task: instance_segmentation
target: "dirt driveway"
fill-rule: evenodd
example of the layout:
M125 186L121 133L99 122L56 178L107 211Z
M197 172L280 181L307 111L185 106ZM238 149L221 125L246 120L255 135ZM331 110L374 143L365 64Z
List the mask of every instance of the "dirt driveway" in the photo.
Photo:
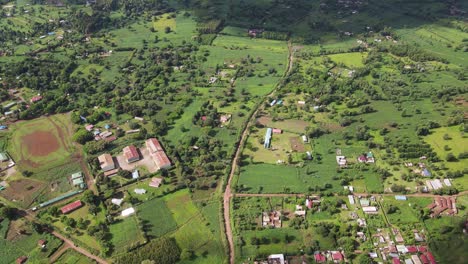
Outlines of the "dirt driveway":
M139 167L143 166L147 168L148 172L151 173L157 172L159 168L158 167L155 163L151 157L147 148L139 148L138 150L142 157L139 161L133 162L129 164L130 163L127 163L126 159L123 154L116 156L117 161L120 168L124 170L132 171Z

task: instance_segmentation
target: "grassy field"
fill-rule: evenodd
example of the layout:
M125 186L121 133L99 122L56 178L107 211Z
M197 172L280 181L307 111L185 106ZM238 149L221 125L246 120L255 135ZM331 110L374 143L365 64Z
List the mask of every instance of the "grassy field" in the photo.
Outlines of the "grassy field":
M299 169L292 166L264 164L252 164L242 168L237 186L241 187L243 192L254 193L281 193L286 191L284 190L289 188L290 192L297 193L306 192L310 184L309 180L313 181L311 177L301 177Z
M153 237L159 237L173 231L177 228L177 224L174 220L171 212L162 198L157 198L144 203L138 207L138 216L141 220L148 236Z
M267 150L260 142L264 137L267 128L263 128L254 133L250 134L243 154L248 155L250 160L255 163L263 163L276 164L279 160L288 164L288 156L291 155L292 161L294 163L303 161L302 156L307 151L311 151L310 144L303 144L299 134L284 132L280 134L273 134L271 141L271 147ZM296 147L301 147L300 151L295 151ZM298 146L293 146L292 141L296 142Z
M387 213L386 215L390 223L396 225L403 224L416 223L420 221L415 214L414 210L411 206L412 202L412 199L405 201L398 201L393 197L385 197L384 202L382 202L383 206L383 210L387 211L391 206L397 208L396 212L392 213Z
M56 263L61 264L82 264L95 263L94 261L81 254L76 252L76 251L69 249L68 249L61 255L59 259L57 259Z
M111 241L115 248L118 249L132 247L138 243L144 243L144 238L142 233L140 230L138 221L135 216L130 216L119 221L109 226L110 233L112 234L112 239Z
M424 140L431 145L439 156L443 159L450 153L454 154L457 157L461 153L468 151L468 139L466 135L462 132L460 126L454 126L450 127L445 127L434 129L430 135L424 137ZM445 163L448 168L456 170L462 170L466 167L464 162L465 161L461 160L457 162L449 162Z

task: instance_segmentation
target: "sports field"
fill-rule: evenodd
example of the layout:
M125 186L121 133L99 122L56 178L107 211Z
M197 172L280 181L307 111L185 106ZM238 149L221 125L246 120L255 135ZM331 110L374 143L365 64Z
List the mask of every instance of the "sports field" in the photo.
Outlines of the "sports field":
M43 117L29 121L23 121L15 123L11 127L12 135L7 149L21 170L25 170L33 172L38 172L60 166L70 162L75 149L72 143L71 138L72 129L70 120L67 114L63 114L47 117ZM53 174L49 176L53 178Z

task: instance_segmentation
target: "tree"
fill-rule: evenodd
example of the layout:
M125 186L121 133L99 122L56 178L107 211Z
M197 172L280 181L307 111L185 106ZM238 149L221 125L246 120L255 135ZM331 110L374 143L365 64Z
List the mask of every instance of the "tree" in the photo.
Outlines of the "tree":
M87 203L92 204L98 204L99 200L98 199L99 197L94 194L91 190L86 190L83 194L82 200Z
M457 160L456 156L452 153L448 153L446 157L446 161L451 162L456 162Z
M132 177L132 173L130 171L126 170L120 170L118 173L118 175L124 178L127 178L128 179Z
M369 255L368 253L361 253L363 254L358 255L354 263L361 264L372 264L374 263L372 259Z
M11 220L16 216L16 209L5 205L2 205L4 206L0 208L0 218L5 218Z
M87 142L94 139L92 138L94 138L92 133L86 130L82 129L79 129L73 136L73 140L78 143L82 145L83 145Z
M115 261L116 264L141 264L141 262L147 260L151 261L152 260L157 261L158 264L169 264L176 263L180 259L181 251L176 242L173 238L159 238L151 241L145 245L136 249L136 250L129 252L118 258Z

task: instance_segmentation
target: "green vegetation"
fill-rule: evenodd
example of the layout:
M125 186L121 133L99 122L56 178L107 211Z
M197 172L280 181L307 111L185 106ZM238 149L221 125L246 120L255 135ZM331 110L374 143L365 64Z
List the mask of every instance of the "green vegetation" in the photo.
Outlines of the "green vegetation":
M11 239L16 226L30 230L19 213L47 200L76 189L70 182L69 175L80 170L86 175L87 191L48 207L33 209L38 218L92 253L117 263L157 261L163 263L228 263L221 199L238 146L241 153L232 183L231 221L233 225L236 263L263 260L272 253L285 253L293 264L302 257L311 262L315 251L343 250L349 262L370 263L368 253L383 247L382 238L389 237L385 244L392 244L400 232L405 244L428 244L439 262L460 262L465 245L460 222L466 215L466 194L458 197L459 216L430 218L432 198L412 197L407 201L395 201L392 195L427 192L428 180L441 180L443 188L429 192L448 195L465 191L468 187L466 160L468 156L466 132L468 27L464 16L467 6L463 1L416 0L322 1L293 0L273 1L235 0L174 1L134 0L94 1L60 1L0 0L0 99L5 127L0 133L0 150L7 152L17 164L9 169L9 161L0 162L1 199L10 206L0 208L2 241L0 253L8 263L20 254L30 256L30 262L44 262L50 252L33 247L38 230ZM148 155L144 142L153 136L160 141L173 167L152 172L146 165L128 164L121 157L124 146L135 145L144 156ZM110 153L124 170L111 177L106 176L97 157L105 153ZM366 196L377 210L374 214L364 214L359 205L350 204L346 196L352 192L348 186L353 186L356 195ZM264 211L279 211L282 215L282 227L266 228L261 226L261 216ZM304 217L294 216L295 205L304 205L309 194L318 199ZM58 208L76 200L83 200L84 206L66 215L60 213ZM83 263L91 261L66 251L58 263ZM236 197L234 193L253 194L299 194L288 197ZM263 147L266 128L283 129L273 134L270 148ZM152 177L163 178L162 186L155 188L148 185ZM122 219L121 210L134 207L136 214ZM427 240L418 243L412 230L423 233ZM453 257L443 250L454 240ZM133 179L130 172L138 168L139 178ZM245 135L245 144L239 147L239 139ZM145 194L134 193L136 188L146 190ZM385 262L378 251L376 262ZM111 202L122 198L120 207Z
M136 217L129 217L118 221L109 226L109 231L112 235L111 241L115 249L132 248L136 245L144 243L144 238L139 228L139 224Z
M65 264L82 264L93 263L92 260L89 259L83 255L73 250L69 249L68 248L60 257L57 261L56 263Z

